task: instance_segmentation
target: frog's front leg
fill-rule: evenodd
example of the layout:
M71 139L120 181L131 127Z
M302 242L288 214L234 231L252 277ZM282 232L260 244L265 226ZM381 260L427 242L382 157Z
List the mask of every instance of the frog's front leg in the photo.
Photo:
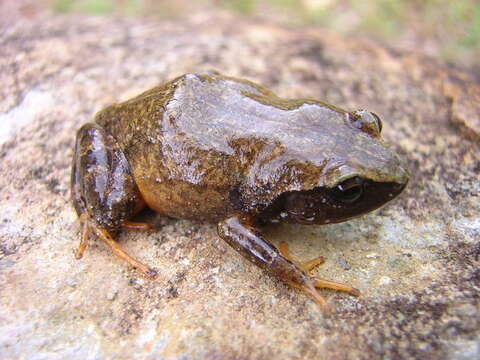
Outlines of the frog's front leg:
M82 233L80 245L76 254L76 258L81 258L86 247L90 234L93 233L107 244L115 256L125 261L148 277L153 279L156 275L156 271L132 257L122 249L112 236L118 233L121 227L132 227L132 224L139 227L138 223L129 222L129 220L144 204L134 180L127 160L115 139L97 124L89 123L80 128L77 134L72 170L71 189L73 203L82 225Z
M220 222L217 228L219 236L223 239L231 246L249 260L260 267L264 269L272 275L292 286L300 289L310 295L320 306L322 310L329 311L326 301L318 292L316 288L329 288L347 292L353 295L359 295L358 290L347 285L312 277L308 275L308 269L313 265L317 265L321 262L321 258L316 259L304 266L291 260L288 254L288 250L283 249L283 253L265 239L254 225L253 217L242 214L237 214L226 219Z

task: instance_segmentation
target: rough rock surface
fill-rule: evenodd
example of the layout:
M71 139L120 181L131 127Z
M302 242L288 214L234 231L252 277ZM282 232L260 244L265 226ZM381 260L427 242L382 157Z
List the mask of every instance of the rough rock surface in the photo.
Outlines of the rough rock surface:
M294 30L217 15L198 17L187 22L156 22L85 17L49 17L5 27L0 34L0 357L6 359L315 359L396 359L400 358L471 359L480 357L480 178L480 84L469 72L454 70L413 54L400 54L380 46L310 30ZM315 271L320 276L350 283L363 291L360 298L324 291L336 311L324 315L309 298L271 278L238 255L216 236L214 225L163 218L154 214L143 215L162 229L152 233L124 232L118 239L127 250L159 270L159 279L149 282L111 255L100 242L94 242L81 261L74 260L73 251L79 241L79 228L69 198L69 176L75 130L91 119L95 112L113 101L123 100L178 74L211 69L263 83L282 96L306 96L318 98L350 109L368 108L384 118L384 137L407 159L413 176L405 194L380 211L343 224L324 226L281 225L267 234L274 243L285 239L298 259L308 259L321 253L328 261Z

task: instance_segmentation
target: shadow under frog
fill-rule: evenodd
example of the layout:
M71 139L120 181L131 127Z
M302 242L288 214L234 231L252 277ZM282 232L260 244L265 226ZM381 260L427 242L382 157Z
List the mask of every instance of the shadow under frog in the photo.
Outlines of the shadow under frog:
M147 224L130 222L131 218L145 206L167 216L216 222L219 236L245 257L277 278L308 293L325 310L329 309L316 288L330 288L358 295L358 289L312 276L308 272L322 261L321 257L304 264L292 260L284 243L277 248L264 239L260 229L264 223L289 222L308 224L324 224L344 221L375 209L397 196L407 184L409 175L399 159L386 145L381 137L382 123L378 116L365 110L351 112L313 99L281 99L267 89L252 82L211 72L183 75L163 85L153 88L126 102L111 105L97 114L93 122L82 125L77 134L71 181L73 203L82 225L81 243L76 255L81 258L91 233L105 242L115 254L150 278L156 277L156 271L128 255L113 238L123 228L149 228Z

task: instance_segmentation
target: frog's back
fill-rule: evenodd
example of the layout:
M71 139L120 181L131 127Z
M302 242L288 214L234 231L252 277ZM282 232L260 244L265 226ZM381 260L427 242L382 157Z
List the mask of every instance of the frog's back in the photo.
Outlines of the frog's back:
M186 74L164 85L152 89L125 103L114 105L99 113L97 119L119 142L132 168L136 182L148 205L160 212L177 217L216 221L236 210L252 212L260 211L282 192L307 189L328 184L328 169L339 165L331 160L353 158L358 155L349 153L351 148L369 148L372 139L347 125L344 110L314 100L291 100L278 98L270 91L249 81L207 73L203 74Z
M245 204L252 205L252 200L240 198L248 192L244 188L245 183L256 181L252 172L260 169L261 163L270 161L273 154L283 153L284 145L272 138L277 119L271 119L270 123L265 121L273 114L264 108L271 107L254 100L254 96L271 97L275 96L268 90L245 80L207 73L198 75L186 74L167 83L149 90L126 102L113 105L98 113L96 119L119 142L132 168L136 182L149 207L174 217L216 221L237 210L245 211ZM251 190L251 195L255 197L261 189ZM251 211L257 210L255 201Z

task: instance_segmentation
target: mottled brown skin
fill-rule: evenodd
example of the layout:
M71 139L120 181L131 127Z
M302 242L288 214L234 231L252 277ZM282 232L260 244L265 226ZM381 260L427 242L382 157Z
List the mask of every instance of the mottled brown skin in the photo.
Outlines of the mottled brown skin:
M129 219L145 205L160 213L174 217L201 220L218 223L218 235L248 259L280 279L307 292L326 310L326 304L314 288L326 287L357 294L357 289L309 276L308 267L291 260L286 249L280 251L263 238L260 229L262 223L283 221L310 224L322 224L340 222L376 209L399 194L408 182L409 175L398 158L381 139L381 121L376 115L365 110L350 112L312 99L282 99L263 87L246 80L228 77L215 73L185 74L121 104L111 105L97 114L94 123L85 124L78 132L72 174L72 195L75 208L83 225L82 241L77 256L81 258L91 230L107 243L117 256L121 257L150 277L154 277L156 272L123 252L112 238L122 226L129 226Z

